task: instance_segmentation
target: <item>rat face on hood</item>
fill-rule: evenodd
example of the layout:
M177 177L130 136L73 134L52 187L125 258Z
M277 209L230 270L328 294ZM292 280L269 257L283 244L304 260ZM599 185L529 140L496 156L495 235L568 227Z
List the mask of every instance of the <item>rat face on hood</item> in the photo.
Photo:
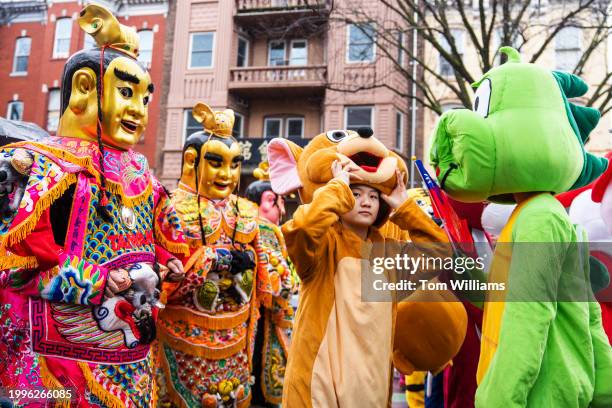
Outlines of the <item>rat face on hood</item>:
M287 194L298 190L302 203L310 203L315 190L325 184L333 178L331 167L333 161L338 160L343 165L352 161L362 169L356 174L364 180L358 183L367 185L388 195L396 185L395 171L398 167L403 174L407 175L407 168L400 156L386 148L384 144L375 137L371 128L361 128L357 132L350 130L333 130L317 135L303 148L285 139L273 139L268 146L268 158L270 165L270 180L274 191L278 194Z
M557 193L580 187L591 182L607 168L606 159L586 153L584 146L590 133L599 121L600 113L595 109L572 104L567 99L584 95L589 88L583 80L572 74L544 69L529 63L521 63L519 52L510 47L503 47L499 50L508 56L508 62L487 72L474 86L476 90L473 111L463 109L448 111L442 115L433 137L430 158L432 165L438 169L442 188L458 201L473 202L487 200L505 202L513 202L513 193L545 191Z

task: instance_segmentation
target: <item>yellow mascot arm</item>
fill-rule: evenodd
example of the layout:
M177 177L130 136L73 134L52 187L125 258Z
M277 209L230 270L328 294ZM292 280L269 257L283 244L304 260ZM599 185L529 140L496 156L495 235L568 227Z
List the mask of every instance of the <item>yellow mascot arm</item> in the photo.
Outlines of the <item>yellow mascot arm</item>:
M329 228L339 220L339 216L351 210L355 204L353 195L348 185L341 181L333 179L324 186L316 190L311 203L299 206L292 219L283 225L282 229L289 255L296 267L299 276L303 281L312 273L314 266L321 262L317 259L317 255L325 245L324 237L328 232Z

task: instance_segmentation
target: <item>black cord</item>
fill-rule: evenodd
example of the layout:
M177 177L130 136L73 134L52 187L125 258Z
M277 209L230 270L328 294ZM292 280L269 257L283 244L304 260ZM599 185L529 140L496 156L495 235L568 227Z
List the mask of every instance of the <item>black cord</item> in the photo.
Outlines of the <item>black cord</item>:
M98 202L96 208L98 215L105 221L110 222L113 218L106 207L104 198L108 199L106 189L106 181L104 167L104 158L105 152L102 140L102 123L103 117L101 104L102 92L103 71L101 70L97 85L97 124L96 128L97 134L97 140L99 151L100 180L101 188L98 195ZM104 49L102 49L102 61L103 57Z
M204 229L203 225L203 221L201 213L201 209L199 189L199 186L198 167L196 163L195 170L196 193L197 206L199 225L201 233L201 241L203 246L206 246L206 238Z
M442 190L444 190L445 182L451 171L458 168L458 165L454 163L450 163L449 168L446 170L441 179L440 186Z
M231 240L232 240L232 246L235 247L235 237L237 229L238 221L238 220L240 217L240 213L238 203L238 198L236 195L236 200L234 201L236 214L235 224L234 227Z

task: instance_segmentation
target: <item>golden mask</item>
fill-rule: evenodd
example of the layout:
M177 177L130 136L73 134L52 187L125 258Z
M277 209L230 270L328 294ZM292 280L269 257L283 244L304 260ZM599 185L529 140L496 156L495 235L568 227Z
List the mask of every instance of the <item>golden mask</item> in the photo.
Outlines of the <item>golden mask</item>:
M201 195L210 199L222 199L228 197L236 188L240 179L241 163L242 159L240 146L230 138L225 140L211 140L202 147L202 160L200 160L200 186L199 191ZM228 147L227 142L231 143Z
M138 142L148 123L148 106L153 88L149 74L141 69L135 60L120 57L110 62L104 76L104 95L102 107L103 116L102 125L103 132L102 137L104 143L121 148L129 148Z
M119 24L111 12L101 6L91 5L82 10L78 23L86 32L94 37L99 47L107 47L104 52L118 55L104 68L103 83L103 95L101 99L102 119L102 139L104 144L121 149L130 149L140 140L148 122L148 106L153 90L150 75L137 63L138 47L138 38L133 29ZM96 140L97 135L96 126L98 118L97 105L98 101L96 71L84 66L72 74L70 99L67 108L60 119L58 135L76 137L92 140ZM94 53L100 51L88 51Z
M234 122L234 113L230 109L214 112L207 104L199 103L193 108L193 117L203 125L205 132L197 135L203 142L198 153L193 145L184 151L181 185L193 191L198 191L200 195L209 199L223 199L228 197L236 188L239 182L241 169L241 163L243 159L241 147L231 135Z

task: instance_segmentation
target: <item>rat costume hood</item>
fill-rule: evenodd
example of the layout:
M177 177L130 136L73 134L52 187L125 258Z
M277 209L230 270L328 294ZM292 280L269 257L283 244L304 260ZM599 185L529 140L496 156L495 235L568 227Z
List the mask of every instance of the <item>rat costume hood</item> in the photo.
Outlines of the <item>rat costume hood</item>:
M408 171L403 160L395 153L387 149L373 134L373 130L369 128L361 128L356 131L348 130L332 130L314 137L304 149L289 140L277 138L269 142L268 150L272 188L277 194L287 194L298 190L302 204L310 202L315 191L333 178L331 167L332 162L338 160L342 165L351 162L362 168L356 174L363 179L356 184L367 185L385 194L390 194L396 184L395 170L399 169L405 178ZM382 226L386 221L390 211L386 205L381 207L381 211L375 223L377 227Z

